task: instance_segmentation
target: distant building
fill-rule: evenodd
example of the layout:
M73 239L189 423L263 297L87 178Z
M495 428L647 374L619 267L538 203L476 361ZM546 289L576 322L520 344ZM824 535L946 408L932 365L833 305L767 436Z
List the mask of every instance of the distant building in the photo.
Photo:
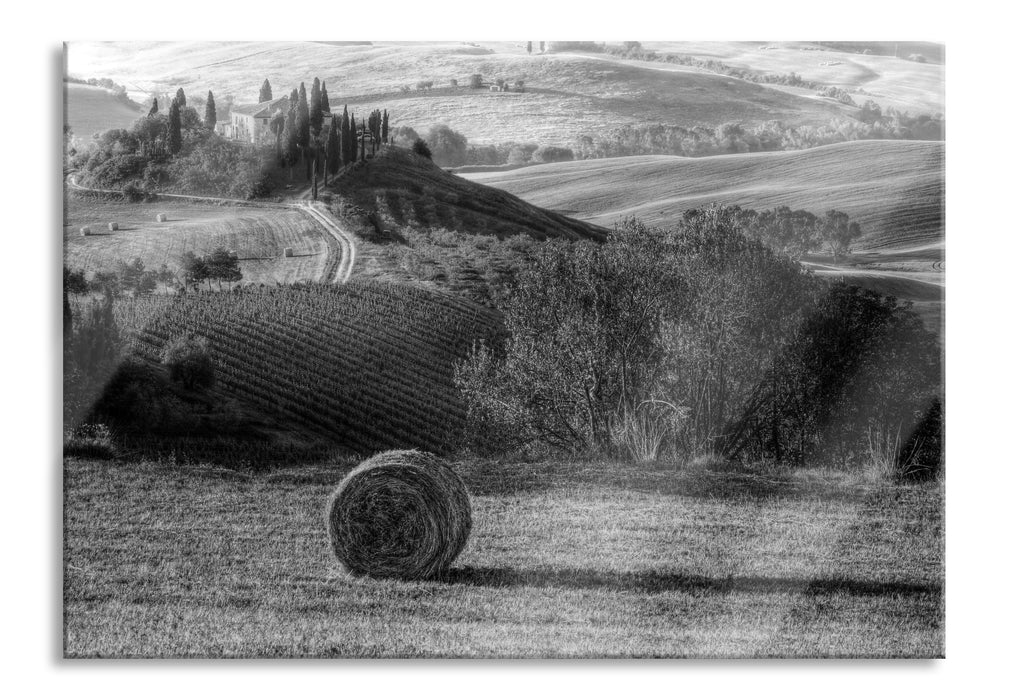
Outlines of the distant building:
M254 144L273 143L275 138L270 129L270 123L275 115L287 113L289 106L289 97L285 96L278 99L251 105L232 106L230 114L231 120L220 125L217 131L227 138Z

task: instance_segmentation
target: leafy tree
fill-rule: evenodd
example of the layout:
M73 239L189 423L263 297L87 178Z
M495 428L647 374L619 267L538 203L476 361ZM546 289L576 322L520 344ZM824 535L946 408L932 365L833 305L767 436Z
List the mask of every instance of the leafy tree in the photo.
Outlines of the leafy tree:
M439 124L432 127L427 133L426 141L431 151L433 161L442 166L454 166L463 165L466 159L467 141L466 137L443 124Z
M835 262L838 257L850 253L852 243L862 236L861 227L855 222L850 222L847 214L836 210L828 210L819 225L819 237L822 242L830 251Z
M412 151L417 154L428 159L432 159L432 153L425 140L419 138L412 144Z
M472 74L469 79L469 87L473 89L478 89L483 87L483 78L481 74Z
M63 268L63 283L64 291L76 295L87 294L88 288L84 271L80 269L73 271L65 266Z
M189 334L176 339L168 344L163 354L162 362L168 369L172 381L180 384L187 390L208 390L215 384L215 373L213 364L206 339Z
M186 96L184 92L183 88L179 87L177 91L175 101L178 102L180 109L186 106Z
M270 101L273 99L272 94L272 88L268 79L265 79L260 89L258 99L259 103Z
M208 91L205 111L204 124L208 131L214 131L217 122L216 107L212 91Z
M209 271L206 262L203 257L197 256L191 251L187 251L180 257L179 264L179 272L182 283L188 287L189 285L198 286L200 283L209 278Z
M504 313L508 336L502 348L480 348L458 369L458 383L468 403L474 434L518 444L538 443L572 451L624 451L627 426L645 424L667 451L685 456L726 451L723 435L737 422L755 386L789 337L809 295L812 279L800 266L745 238L736 221L720 207L688 212L678 228L670 231L652 230L632 221L618 226L605 245L551 243L542 249L497 303Z
M548 163L569 161L574 160L574 156L573 151L569 148L554 146L540 146L532 153L532 161L537 162Z
M390 129L389 136L393 143L397 142L408 147L420 138L419 134L412 128L408 126L397 126Z
M149 117L154 115L158 113L158 101L156 97L153 100L153 102L148 114Z
M64 372L64 422L67 427L73 426L86 418L91 408L118 364L123 345L123 340L114 317L113 296L109 293L99 300L93 300L76 315L69 313L69 303L65 305L65 319L70 322L64 328L64 346L63 350Z
M218 281L219 288L222 282L228 282L230 287L231 283L240 281L242 277L237 255L228 251L222 247L216 247L209 255L204 258L208 278Z
M168 149L170 154L174 156L179 153L182 147L182 133L181 108L177 98L172 101L169 113L168 132Z

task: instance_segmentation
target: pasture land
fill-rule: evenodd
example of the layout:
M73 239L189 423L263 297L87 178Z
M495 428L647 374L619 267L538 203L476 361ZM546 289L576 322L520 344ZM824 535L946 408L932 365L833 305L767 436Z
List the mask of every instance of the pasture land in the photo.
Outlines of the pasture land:
M828 475L748 476L705 471L682 473L622 465L458 463L457 467L472 495L475 527L468 546L444 581L413 583L350 578L330 553L322 516L326 497L349 467L302 469L254 475L150 463L91 462L64 460L64 654L69 657L405 657L428 656L527 657L613 656L760 657L940 657L944 655L943 484L895 486Z
M116 98L112 92L100 87L74 83L64 83L66 90L65 94L66 122L72 129L74 137L89 142L95 133L115 128L128 128L139 118L145 114L142 110L133 108L123 101Z
M831 48L804 42L643 42L643 48L659 52L692 56L702 60L714 59L733 67L774 74L798 73L805 80L858 92L851 95L859 105L870 98L884 108L890 107L913 114L945 113L945 95L943 49L939 44L912 44L905 42L843 42L851 46ZM905 58L912 53L921 53L929 57L928 62L920 63ZM812 95L814 91L786 88L796 93ZM893 56L895 44L899 44L898 57ZM856 53L865 49L871 50L870 54Z
M174 270L182 253L190 251L202 256L219 246L237 252L243 277L242 284L284 284L299 281L323 281L330 256L338 254L330 249L331 237L307 213L291 209L202 205L170 200L148 203L115 202L70 194L64 201L64 262L71 269L83 268L87 273L112 269L118 260L131 261L138 256L148 269L156 270L163 264ZM90 226L93 235L81 236L80 228ZM119 223L119 231L109 232L108 222ZM158 213L167 214L167 222L156 222ZM284 257L285 247L292 247L293 257Z
M828 208L844 211L862 225L863 235L855 249L898 248L941 242L944 237L944 144L939 142L889 141L844 142L801 151L769 152L690 158L671 156L639 156L538 165L501 172L468 173L462 176L473 181L501 188L536 205L605 226L627 217L635 217L650 225L671 226L685 210L713 202L761 210L782 206L807 210L822 216Z
M68 69L71 74L108 76L128 85L172 94L180 86L192 95L234 95L238 105L256 101L263 78L269 78L276 97L317 76L326 82L331 104L345 104L360 115L376 107L388 109L394 125L408 125L420 131L443 121L475 142L534 141L546 145L567 143L580 133L598 133L629 122L677 124L685 127L736 121L748 124L776 119L791 125L820 125L852 114L852 108L698 70L661 71L599 54L526 55L525 42L453 43L377 42L373 45L339 46L317 42L133 42L99 43L80 42L68 46ZM467 88L471 74L481 74L486 82L525 80L527 92L494 93ZM433 92L415 90L417 81L434 81ZM450 89L452 78L459 82L459 89ZM138 90L135 99L147 97Z

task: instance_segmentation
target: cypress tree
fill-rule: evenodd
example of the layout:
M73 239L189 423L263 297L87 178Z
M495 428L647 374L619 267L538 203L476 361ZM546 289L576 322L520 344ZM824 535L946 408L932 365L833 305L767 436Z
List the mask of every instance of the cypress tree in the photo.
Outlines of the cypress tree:
M183 88L180 87L177 91L175 99L179 104L179 108L180 110L186 106L186 97Z
M158 99L154 97L152 106L147 116L152 116L158 113L159 108L158 105Z
M304 83L300 84L297 106L297 120L296 124L297 132L298 144L302 151L302 155L306 162L306 180L311 179L311 159L309 156L309 152L311 145L311 133L310 112Z
M323 114L321 88L319 79L315 77L311 91L310 114L310 122L312 135L317 137L321 131L323 120Z
M331 109L329 101L328 94L326 87L325 81L322 81L321 93L322 111L327 114L331 114Z
M174 156L181 150L182 143L181 124L181 108L177 99L173 99L169 113L168 145L170 154Z
M340 166L341 136L341 130L336 117L332 117L330 123L328 136L325 151L324 186L328 186L328 174L337 172Z
M293 181L293 169L299 159L299 152L297 121L297 103L293 102L290 107L284 122L284 128L282 141L283 151L283 162L289 169L290 180Z
M341 162L346 165L352 162L351 151L350 117L349 116L347 106L345 105L341 122Z
M208 91L205 113L204 122L205 125L209 131L214 131L217 120L216 111L216 107L212 91Z
M358 154L357 129L356 120L352 113L350 121L350 137L351 141L350 154L350 162L356 162Z
M381 131L381 137L383 145L388 143L388 126L389 128L388 114L387 110L383 110L383 115Z
M270 101L273 99L272 94L272 88L268 79L266 79L260 89L258 102L262 103L263 102Z

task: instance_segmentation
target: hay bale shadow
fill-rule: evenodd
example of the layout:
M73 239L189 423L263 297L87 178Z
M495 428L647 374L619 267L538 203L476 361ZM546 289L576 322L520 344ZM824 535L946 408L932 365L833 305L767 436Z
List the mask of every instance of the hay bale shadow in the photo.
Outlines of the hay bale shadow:
M439 581L443 583L497 588L525 587L579 589L604 589L624 592L657 593L669 591L754 594L783 593L814 595L844 594L858 597L936 595L942 593L941 585L917 582L895 581L878 581L844 578L814 578L766 576L712 577L666 570L648 570L625 572L582 569L520 569L512 567L465 567L451 568Z

